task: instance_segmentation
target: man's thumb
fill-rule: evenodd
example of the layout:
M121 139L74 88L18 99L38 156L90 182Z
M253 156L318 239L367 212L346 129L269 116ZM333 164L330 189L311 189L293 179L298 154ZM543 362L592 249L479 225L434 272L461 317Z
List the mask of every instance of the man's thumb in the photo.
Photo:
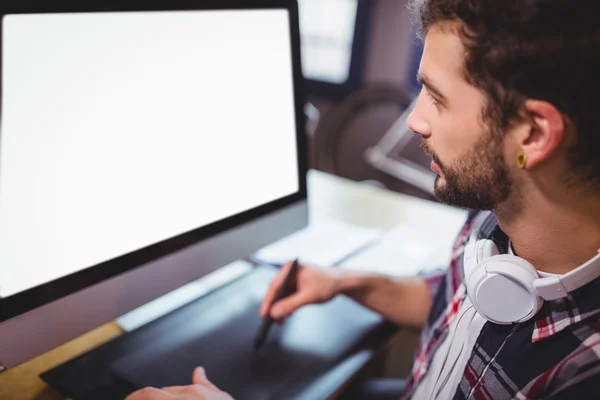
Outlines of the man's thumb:
M194 385L200 385L217 389L216 386L211 383L208 379L205 372L204 368L200 367L196 367L193 373L192 381Z
M281 300L274 304L271 310L271 316L275 319L279 319L287 317L297 309L304 305L309 304L309 299L305 294L301 293L297 293L292 295Z

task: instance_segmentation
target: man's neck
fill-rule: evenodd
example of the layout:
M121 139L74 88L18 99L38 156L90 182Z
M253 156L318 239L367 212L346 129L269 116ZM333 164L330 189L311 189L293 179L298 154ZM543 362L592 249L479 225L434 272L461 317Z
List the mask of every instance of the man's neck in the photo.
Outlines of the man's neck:
M557 274L564 274L576 268L596 255L600 246L600 197L576 199L572 195L567 193L563 196L554 195L551 199L538 193L528 195L527 204L523 204L520 212L516 214L495 210L501 229L510 237L516 254L530 262L540 271Z

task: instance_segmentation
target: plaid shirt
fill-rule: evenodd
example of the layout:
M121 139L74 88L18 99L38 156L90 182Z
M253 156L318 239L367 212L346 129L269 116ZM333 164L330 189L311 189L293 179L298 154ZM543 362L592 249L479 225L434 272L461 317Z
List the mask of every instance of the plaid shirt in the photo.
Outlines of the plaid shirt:
M474 346L453 399L577 399L600 398L600 279L596 280L570 293L568 297L553 301L547 301L535 317L521 324L503 325L486 322ZM471 233L475 231L477 238L489 238L494 240L502 253L507 253L508 239L499 228L495 216L489 212L471 213L454 246L451 264L445 273L426 278L434 295L434 302L417 351L412 372L403 395L405 399L412 397L418 385L426 373L436 351L447 337L450 324L454 321L463 298L463 251Z

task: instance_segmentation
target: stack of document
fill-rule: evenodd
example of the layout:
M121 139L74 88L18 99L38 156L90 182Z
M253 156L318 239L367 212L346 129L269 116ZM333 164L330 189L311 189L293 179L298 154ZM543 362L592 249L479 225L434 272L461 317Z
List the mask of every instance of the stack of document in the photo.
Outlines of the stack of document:
M324 217L320 217L312 222L305 228L269 245L258 251L250 258L254 261L277 266L297 258L302 262L325 266L336 265L376 242L383 233L383 229L363 227Z
M426 273L441 268L447 268L451 259L453 245L464 221L461 217L454 221L446 221L444 225L432 226L413 221L402 224L386 233L377 243L341 264L342 268L372 272L396 276L412 276L422 273Z

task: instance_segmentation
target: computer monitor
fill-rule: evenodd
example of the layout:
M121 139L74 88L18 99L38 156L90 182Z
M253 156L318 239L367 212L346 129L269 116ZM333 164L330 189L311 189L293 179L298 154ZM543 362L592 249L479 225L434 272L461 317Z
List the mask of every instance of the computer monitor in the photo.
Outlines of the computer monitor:
M296 0L250 0L158 1L104 0L83 2L56 1L43 3L2 2L1 11L0 253L0 364L10 368L223 266L307 225L305 141L297 7Z

